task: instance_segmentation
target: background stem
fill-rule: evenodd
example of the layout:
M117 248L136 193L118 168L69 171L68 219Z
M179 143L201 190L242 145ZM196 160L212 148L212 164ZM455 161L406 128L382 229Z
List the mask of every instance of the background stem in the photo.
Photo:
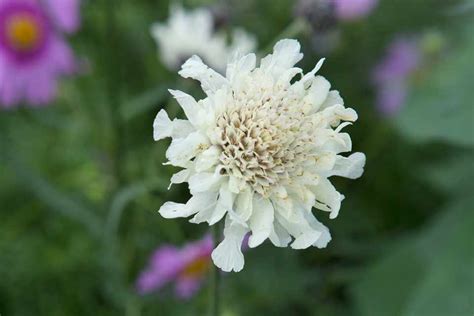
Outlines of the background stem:
M220 315L220 272L218 268L211 262L211 269L210 302L210 316L216 316ZM212 231L214 243L216 246L220 241L220 232L221 232L219 223L212 226Z

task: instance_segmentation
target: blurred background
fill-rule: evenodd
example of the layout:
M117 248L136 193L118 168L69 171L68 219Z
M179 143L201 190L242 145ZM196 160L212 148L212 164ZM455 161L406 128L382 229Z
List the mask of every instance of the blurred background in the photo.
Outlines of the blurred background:
M473 189L474 127L474 63L474 3L469 0L307 0L212 1L192 0L180 2L186 10L205 9L212 16L214 30L222 36L239 27L255 38L256 51L266 55L277 40L287 37L300 39L305 57L299 65L308 72L322 56L327 58L321 72L359 114L359 120L350 128L355 150L367 154L366 173L358 180L334 179L335 187L346 196L338 219L329 220L326 214L316 211L316 216L330 228L333 239L326 249L311 248L303 251L276 248L269 244L246 251L246 266L241 273L223 274L221 287L222 315L282 315L473 316L474 310L474 200ZM0 315L207 315L209 292L206 263L186 270L200 280L199 286L190 295L179 295L172 283L140 290L139 280L155 251L165 244L179 248L206 236L208 226L161 218L157 211L164 201L185 201L190 197L186 184L167 189L174 168L162 165L168 141L153 142L152 123L158 110L165 107L171 116L184 117L166 90L180 88L197 95L199 86L183 78L161 57L163 47L177 41L172 35L158 46L149 30L154 22L166 24L170 15L170 2L162 0L82 0L69 19L79 19L70 27L59 21L69 7L58 8L59 15L50 6L42 18L55 20L48 31L69 47L74 67L50 66L48 76L21 64L27 48L37 38L28 23L7 29L9 0L0 0L0 31L8 36L0 35ZM58 82L58 91L38 96L21 86L25 80L38 89L47 78ZM22 59L12 66L8 38ZM17 88L12 97L7 94L14 81ZM51 0L40 2L24 0L40 6Z

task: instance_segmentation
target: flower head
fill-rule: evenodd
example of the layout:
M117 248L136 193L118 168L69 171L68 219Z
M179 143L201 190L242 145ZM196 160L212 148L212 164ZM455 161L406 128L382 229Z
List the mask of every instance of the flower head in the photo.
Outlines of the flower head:
M77 28L78 22L78 0L47 0L43 1L29 0L0 0L0 105L7 107L12 106L24 99L33 105L45 103L51 100L55 93L57 76L69 73L74 69L74 60L72 52L61 36L58 31L70 32Z
M359 19L366 16L374 9L378 2L378 0L333 0L335 5L335 9L338 19L343 20L354 20Z
M324 62L320 60L312 71L304 75L301 69L293 66L303 57L297 40L282 40L276 44L272 54L263 58L257 68L255 53L236 58L228 64L225 77L206 66L199 57L193 56L181 67L180 76L199 80L207 97L198 101L184 92L169 90L183 109L188 119L171 121L164 110L159 111L154 123L154 139L174 138L166 154L169 164L185 168L172 177L171 183L188 182L192 197L186 204L167 202L158 210L163 217L170 218L193 216L191 223L207 222L211 225L225 219L224 239L212 253L213 262L224 271L240 271L245 264L240 245L246 233L250 231L249 246L253 249L268 239L276 246L285 247L291 242L291 248L302 249L310 246L325 247L331 238L328 229L315 218L311 211L312 207L329 212L331 218L337 217L344 196L337 191L327 178L333 176L356 178L362 174L366 156L356 152L347 158L339 154L351 151L351 137L341 130L358 118L354 109L345 108L338 92L330 89L330 84L325 78L315 75Z
M175 291L177 296L181 298L189 298L199 289L204 279L211 261L211 254L213 247L213 242L211 236L207 235L201 240L186 245L180 249L169 245L158 248L151 257L148 267L141 273L137 281L136 286L139 293L144 294L158 290L170 282L175 281Z
M237 49L242 53L247 53L253 50L256 44L255 38L239 28L233 31L232 42L229 46L225 35L216 33L214 29L214 21L213 16L210 10L203 8L187 11L180 6L176 5L171 7L170 17L167 23L156 23L152 25L151 34L158 44L160 57L165 65L172 70L178 69L185 60L195 54L199 55L211 66L222 71L224 70L228 60Z
M308 23L311 29L310 35L313 51L321 55L331 52L340 43L340 35L337 18L335 14L334 3L332 0L300 0L296 2L295 11L295 15L304 18Z
M419 46L415 40L406 38L397 38L388 46L386 55L382 59L375 67L372 75L374 84L377 89L376 104L379 110L386 115L390 115L396 113L404 103L407 94L408 86L408 80L411 74L419 67L420 61L420 50Z

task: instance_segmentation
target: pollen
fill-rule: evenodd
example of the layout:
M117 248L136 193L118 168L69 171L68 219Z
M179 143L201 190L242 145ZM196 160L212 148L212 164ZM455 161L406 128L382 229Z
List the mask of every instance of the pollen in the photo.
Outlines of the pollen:
M195 277L200 276L206 273L207 269L208 271L210 261L208 257L202 257L192 262L183 270L182 275L182 276L187 277Z
M9 42L15 50L22 52L26 52L30 51L36 47L39 43L41 34L40 29L37 22L30 16L22 14L11 17L7 22L6 32L7 38Z

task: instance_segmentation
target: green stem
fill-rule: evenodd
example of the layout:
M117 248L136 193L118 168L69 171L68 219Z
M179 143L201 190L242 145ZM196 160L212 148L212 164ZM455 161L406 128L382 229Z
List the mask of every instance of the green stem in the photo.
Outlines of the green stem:
M109 152L109 158L111 162L111 171L115 181L116 186L120 187L124 180L122 172L121 163L123 147L124 132L122 126L122 119L119 111L121 102L120 97L121 86L120 85L120 66L115 62L119 57L120 50L118 46L119 44L118 33L116 29L117 20L116 13L116 9L119 4L117 0L105 0L106 4L106 26L105 41L109 45L105 45L104 60L107 68L106 84L108 103L108 113L107 113L109 124L109 142L108 146Z
M212 268L211 274L210 297L210 316L220 316L220 272L218 268L211 262L211 270ZM220 240L220 225L216 224L212 227L213 239L216 246Z

